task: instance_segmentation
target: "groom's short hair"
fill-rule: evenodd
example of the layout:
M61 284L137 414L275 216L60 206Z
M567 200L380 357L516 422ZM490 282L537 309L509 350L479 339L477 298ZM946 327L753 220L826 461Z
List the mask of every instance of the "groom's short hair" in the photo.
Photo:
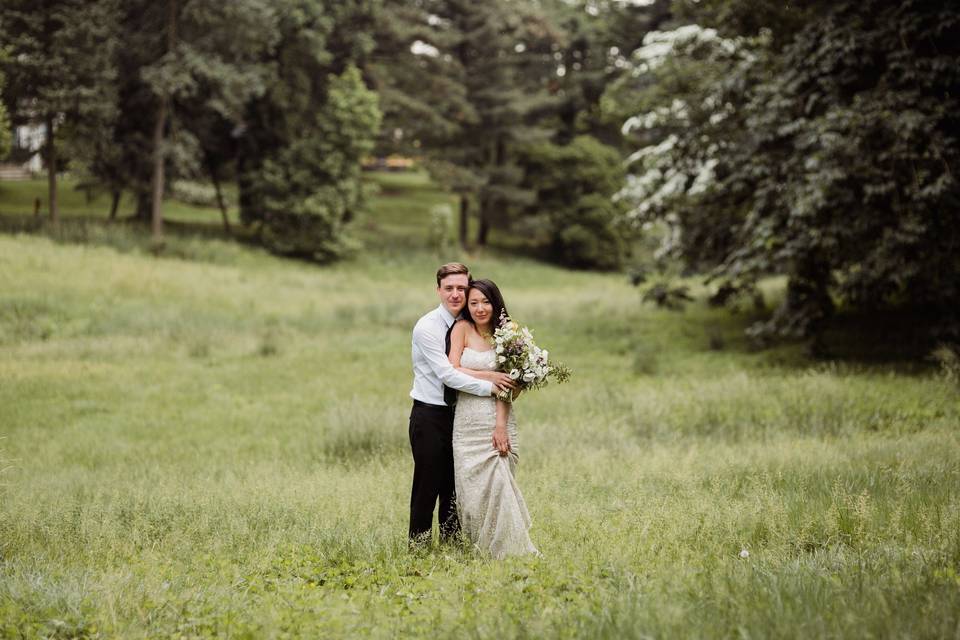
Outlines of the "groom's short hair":
M438 270L436 276L438 288L442 280L449 275L461 274L467 275L469 281L470 275L468 267L461 263L453 262L442 265Z

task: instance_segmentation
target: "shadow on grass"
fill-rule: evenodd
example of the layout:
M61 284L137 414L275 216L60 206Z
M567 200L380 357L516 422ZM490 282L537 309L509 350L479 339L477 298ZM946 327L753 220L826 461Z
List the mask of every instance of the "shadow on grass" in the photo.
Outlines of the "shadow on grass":
M660 308L658 312L668 318L667 322L675 327L671 348L701 353L714 352L719 358L728 355L748 358L755 366L782 369L805 369L830 365L853 371L880 373L885 372L912 375L928 375L942 367L931 354L942 344L952 345L955 350L959 342L955 336L943 335L943 317L926 309L892 308L863 311L841 309L829 320L823 333L817 338L798 338L782 337L755 339L749 336L750 327L769 320L780 300L775 297L767 301L767 307L730 308L709 306L704 293L681 310L670 311ZM635 358L633 369L639 375L654 375L661 373L660 362L671 358L662 347L639 340L631 349ZM648 304L644 308L657 309L656 305Z
M844 311L831 320L823 336L823 352L816 355L819 359L836 360L869 367L873 366L892 367L904 373L915 373L928 372L937 366L930 355L941 342L952 342L951 336L944 336L939 329L943 324L940 317L924 309L899 308L870 311Z

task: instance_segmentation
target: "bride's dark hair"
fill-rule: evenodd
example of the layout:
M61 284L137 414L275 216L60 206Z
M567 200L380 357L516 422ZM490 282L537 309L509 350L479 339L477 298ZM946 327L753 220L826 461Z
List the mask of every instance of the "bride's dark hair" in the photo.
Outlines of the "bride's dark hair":
M493 281L486 279L479 279L477 280L471 280L469 288L478 290L485 296L492 306L491 330L495 330L499 325L501 315L508 315L502 295L498 287ZM476 323L470 313L468 303L464 308L465 313L464 317L476 328ZM468 301L469 299L469 289L467 294Z

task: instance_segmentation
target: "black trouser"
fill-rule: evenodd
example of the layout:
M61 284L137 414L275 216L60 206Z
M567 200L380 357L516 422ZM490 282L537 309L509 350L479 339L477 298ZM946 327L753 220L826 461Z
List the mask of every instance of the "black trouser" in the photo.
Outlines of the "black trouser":
M455 488L452 446L453 408L414 401L409 420L409 435L415 465L411 497L409 535L412 540L429 539L432 527L434 506L439 498L439 525L441 539L450 539L459 533L460 526L455 503Z

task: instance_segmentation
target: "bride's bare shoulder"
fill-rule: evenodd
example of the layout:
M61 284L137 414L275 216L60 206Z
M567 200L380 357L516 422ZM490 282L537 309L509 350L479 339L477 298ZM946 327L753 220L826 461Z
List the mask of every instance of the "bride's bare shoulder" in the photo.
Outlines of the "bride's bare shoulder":
M471 328L472 328L468 320L460 319L455 322L453 329L453 333L460 335L466 335Z

